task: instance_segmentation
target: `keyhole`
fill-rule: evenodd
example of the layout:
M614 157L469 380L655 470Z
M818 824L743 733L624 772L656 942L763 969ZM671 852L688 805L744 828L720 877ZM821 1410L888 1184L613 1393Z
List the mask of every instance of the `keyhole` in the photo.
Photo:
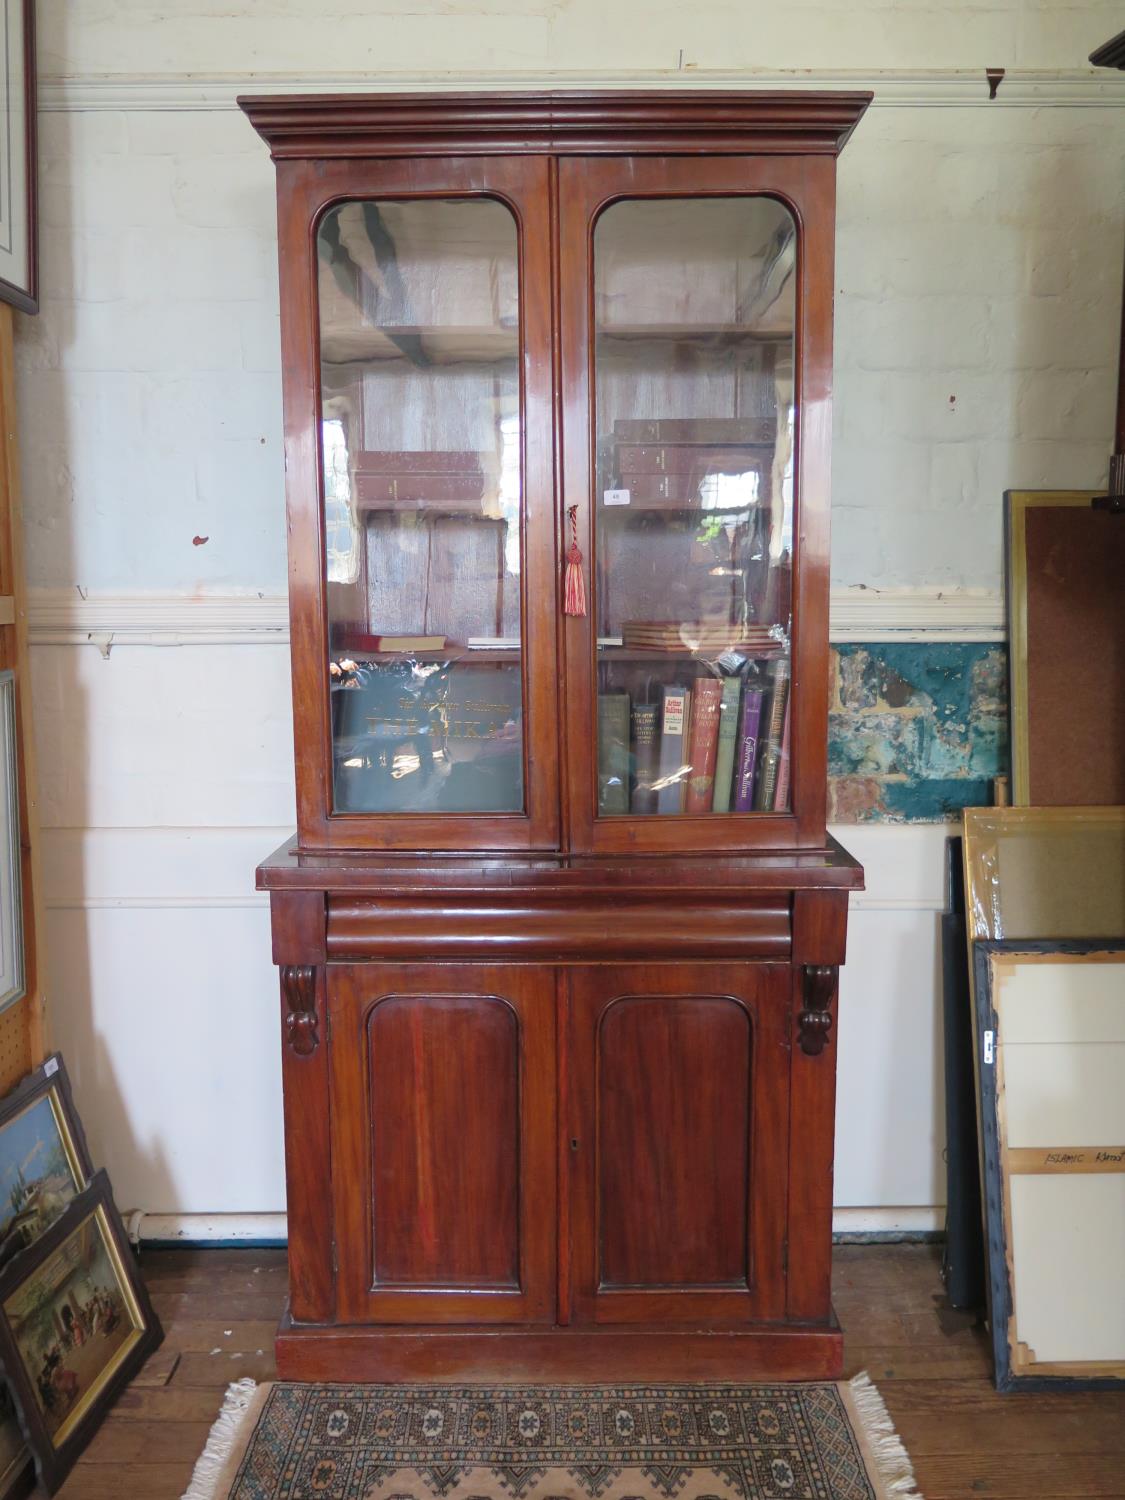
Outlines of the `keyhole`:
M577 1152L579 1148L579 1139L571 1137L570 1148L572 1152Z

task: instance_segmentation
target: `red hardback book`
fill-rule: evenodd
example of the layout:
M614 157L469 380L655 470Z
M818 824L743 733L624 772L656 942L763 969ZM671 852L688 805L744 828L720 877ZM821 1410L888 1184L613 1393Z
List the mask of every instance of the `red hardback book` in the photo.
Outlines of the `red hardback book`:
M686 785L683 810L687 814L709 813L712 808L715 764L717 754L719 723L723 684L721 678L703 678L695 684L692 695L692 711L687 759L690 768Z

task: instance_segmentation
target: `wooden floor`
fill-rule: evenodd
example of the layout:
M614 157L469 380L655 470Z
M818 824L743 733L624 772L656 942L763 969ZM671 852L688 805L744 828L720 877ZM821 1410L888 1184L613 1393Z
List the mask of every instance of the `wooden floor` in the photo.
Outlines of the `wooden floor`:
M1051 1497L1125 1497L1125 1394L1091 1393L1046 1397L997 1395L992 1388L988 1344L972 1317L946 1310L938 1271L939 1251L929 1246L838 1247L835 1258L835 1303L847 1336L847 1374L866 1369L879 1386L911 1456L925 1500L1047 1500ZM166 1342L121 1400L60 1493L64 1500L179 1500L229 1382L238 1378L273 1379L272 1339L285 1294L285 1257L282 1251L148 1251L142 1267L167 1332Z

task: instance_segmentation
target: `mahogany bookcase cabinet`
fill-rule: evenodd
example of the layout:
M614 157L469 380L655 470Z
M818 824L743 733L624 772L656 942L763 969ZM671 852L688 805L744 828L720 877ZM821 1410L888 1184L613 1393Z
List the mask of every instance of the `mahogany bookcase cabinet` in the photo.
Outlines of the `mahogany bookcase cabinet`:
M829 1300L836 998L850 892L863 872L826 834L830 402L836 157L870 100L860 93L564 93L242 99L277 168L298 834L258 870L271 901L274 960L280 966L291 1295L276 1347L282 1375L309 1378L651 1379L837 1376L843 1347Z

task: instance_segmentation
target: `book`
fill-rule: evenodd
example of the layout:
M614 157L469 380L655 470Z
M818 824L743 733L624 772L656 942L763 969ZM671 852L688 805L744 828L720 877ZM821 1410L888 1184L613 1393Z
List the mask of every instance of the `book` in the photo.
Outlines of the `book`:
M743 693L741 722L735 759L734 786L734 812L752 812L754 805L754 792L758 755L762 707L765 694L760 687L748 684Z
M723 651L735 648L761 653L779 649L781 644L765 626L729 624L719 622L625 621L623 625L623 643L628 649L657 650L708 650Z
M721 678L707 676L696 683L691 696L691 717L687 756L688 770L682 810L689 814L709 813L712 807L718 739L720 708L724 686Z
M479 506L485 494L485 479L482 473L476 471L462 474L452 473L428 474L424 473L388 474L356 473L353 489L356 503L360 509L409 503L414 508L440 508L448 506Z
M625 813L629 811L629 758L630 696L623 692L598 694L598 815Z
M619 442L616 449L616 470L620 476L685 475L697 479L708 474L719 473L729 474L769 468L773 459L773 446L765 444L746 444L739 446L712 444L686 443L656 445L641 443Z
M618 419L614 424L614 436L618 441L646 444L693 443L702 444L762 444L775 442L776 422L771 416L758 418Z
M789 685L789 663L787 659L779 659L774 667L767 723L763 738L760 768L754 794L754 811L773 811Z
M652 703L632 703L630 715L632 771L631 812L638 814L655 813L657 806L657 794L654 784L659 775L659 726L660 704Z
M664 686L661 691L660 722L659 773L657 792L657 813L679 813L682 809L686 768L685 756L686 750L685 740L690 714L690 692L683 685Z
M728 676L723 681L720 708L712 803L712 812L725 813L730 810L735 756L738 734L741 691L741 679L737 676Z
M446 644L445 635L415 634L376 634L347 626L336 633L336 649L357 652L397 652L442 651Z
M792 700L792 693L787 695L776 786L773 801L773 810L784 811L788 809L788 803L790 780L790 735Z

